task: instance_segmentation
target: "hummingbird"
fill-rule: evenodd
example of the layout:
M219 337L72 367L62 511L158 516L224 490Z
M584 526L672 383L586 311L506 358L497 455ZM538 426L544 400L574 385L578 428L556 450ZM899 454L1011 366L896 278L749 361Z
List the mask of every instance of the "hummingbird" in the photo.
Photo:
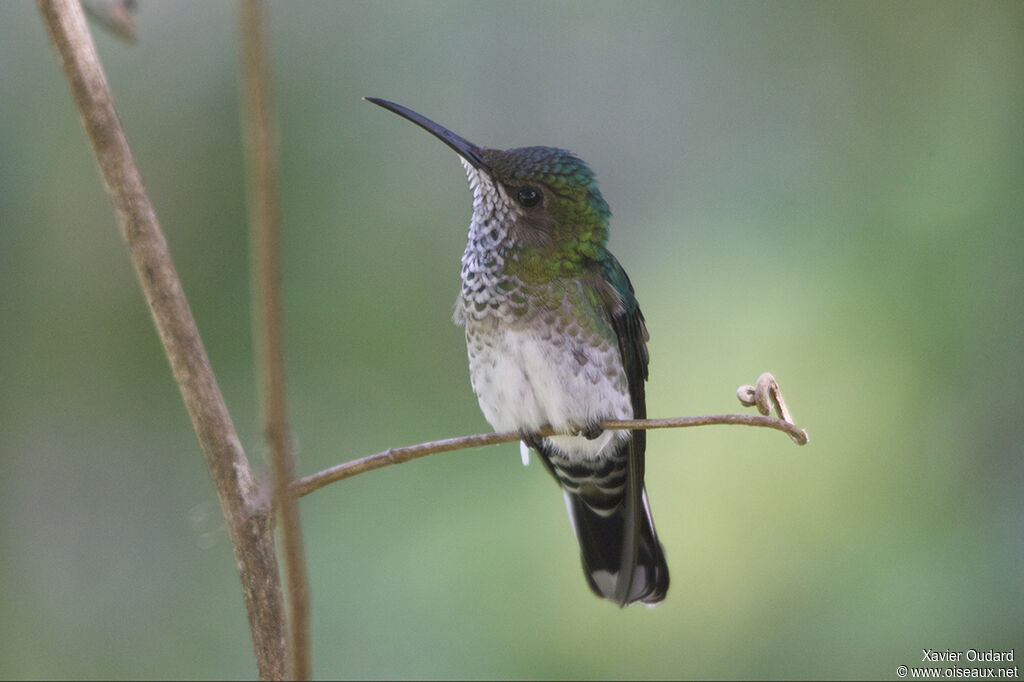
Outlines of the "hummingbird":
M568 150L539 146L500 150L478 146L412 110L385 99L364 98L424 128L456 152L464 166L473 196L473 212L461 265L461 286L453 320L465 328L471 383L485 418L496 431L519 431L524 452L532 448L562 489L588 584L595 594L622 606L638 602L653 605L665 599L669 578L663 550L657 538L644 485L645 431L601 430L601 420L646 418L644 383L648 376L647 328L628 275L606 247L611 214L590 167ZM538 431L548 424L560 435L542 437Z

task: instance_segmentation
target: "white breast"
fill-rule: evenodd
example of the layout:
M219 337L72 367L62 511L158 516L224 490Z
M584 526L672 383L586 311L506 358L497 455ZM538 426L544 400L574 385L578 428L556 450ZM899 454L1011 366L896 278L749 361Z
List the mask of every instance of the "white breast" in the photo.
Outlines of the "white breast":
M608 418L632 418L632 409L617 347L604 341L597 346L582 344L572 336L554 337L529 327L508 327L492 319L467 325L467 342L471 379L485 417L496 431L534 430L548 424L561 431L577 430L593 421ZM613 437L628 438L628 432L605 432L594 441L578 436L554 436L549 441L572 458L597 458Z

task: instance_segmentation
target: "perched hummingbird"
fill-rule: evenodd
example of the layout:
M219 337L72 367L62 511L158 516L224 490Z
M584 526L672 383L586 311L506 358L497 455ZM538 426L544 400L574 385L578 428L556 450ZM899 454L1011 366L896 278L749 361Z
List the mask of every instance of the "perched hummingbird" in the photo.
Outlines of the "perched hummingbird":
M651 605L664 600L669 582L667 565L655 531L644 485L645 431L601 431L600 420L646 417L644 382L648 375L647 329L627 274L606 247L610 211L588 166L570 151L540 146L500 150L478 146L402 105L376 98L364 98L419 125L453 149L462 159L473 195L473 212L461 269L462 284L453 319L465 327L471 382L486 420L498 431L519 431L524 444L534 449L562 488L589 585L596 594L623 606L640 601ZM567 435L540 437L537 431L546 424Z

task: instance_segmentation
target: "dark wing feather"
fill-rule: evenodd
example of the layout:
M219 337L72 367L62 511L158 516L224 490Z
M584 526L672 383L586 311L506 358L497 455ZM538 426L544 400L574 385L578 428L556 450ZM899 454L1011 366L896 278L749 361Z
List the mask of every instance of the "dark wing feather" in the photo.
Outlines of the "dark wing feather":
M643 315L636 299L633 287L625 271L609 252L601 262L601 274L605 289L604 301L605 310L616 336L630 394L634 418L646 418L645 383L648 376L649 355L646 344L649 338ZM626 508L633 511L628 517L630 522L623 534L623 548L616 592L620 604L629 602L641 544L659 555L652 561L660 566L658 572L664 574L664 586L654 590L662 595L667 588L667 570L662 572L660 568L664 561L644 504L644 485L646 434L645 430L634 430L629 445L629 470L627 475ZM653 537L642 537L649 534Z

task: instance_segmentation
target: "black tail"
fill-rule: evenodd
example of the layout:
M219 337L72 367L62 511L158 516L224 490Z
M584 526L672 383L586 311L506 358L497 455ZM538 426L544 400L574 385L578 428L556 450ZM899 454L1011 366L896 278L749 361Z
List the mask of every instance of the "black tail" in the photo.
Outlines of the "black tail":
M653 605L665 599L669 581L668 570L661 545L657 539L645 491L642 491L642 503L638 509L630 508L627 495L613 510L606 511L593 508L577 494L564 490L568 510L580 548L584 573L592 590L599 596L611 600L624 606L638 601ZM634 533L638 528L638 540L633 543L628 536ZM632 557L624 556L628 552L636 555Z
M547 441L537 438L524 439L539 452L540 458L562 487L574 532L580 545L583 568L589 585L597 595L624 606L638 601L654 605L665 598L669 582L668 570L663 551L656 534L643 482L643 458L636 454L635 445L643 446L643 432L631 432L631 437L610 445L611 453L601 460L589 462L573 461Z

